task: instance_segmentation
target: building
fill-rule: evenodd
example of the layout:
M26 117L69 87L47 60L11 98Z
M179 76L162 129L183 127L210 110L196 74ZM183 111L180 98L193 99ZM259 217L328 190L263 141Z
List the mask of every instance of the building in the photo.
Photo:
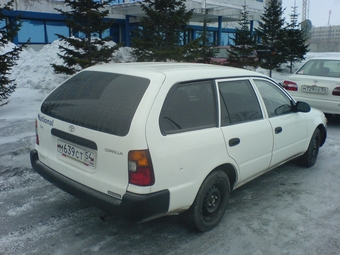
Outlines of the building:
M189 24L191 40L197 38L198 32L202 30L202 22L206 11L208 13L207 17L209 24L208 30L212 33L211 41L218 45L227 45L231 43L230 38L232 38L242 9L242 5L246 4L249 15L248 17L251 22L251 29L253 29L254 21L259 20L265 4L265 0L186 0L187 9L193 9L194 13ZM71 32L64 22L63 17L56 9L68 10L66 4L61 0L15 0L13 11L6 13L8 19L13 19L16 15L21 15L22 26L14 42L19 44L27 42L30 39L29 47L40 49L42 45L50 43L57 39L56 34L61 34L65 36L71 36ZM114 25L101 36L105 37L110 35L115 42L124 44L130 47L130 35L133 28L144 14L140 6L140 0L115 0L112 5L108 7L110 12L107 18L115 19ZM1 7L9 1L7 0L0 0Z
M309 47L311 51L320 52L340 52L340 27L339 25L337 26L330 26L314 27L310 30L309 37L310 47Z
M313 41L317 41L336 42L340 43L340 27L339 25L337 26L329 26L317 27L313 27L310 32L310 39Z

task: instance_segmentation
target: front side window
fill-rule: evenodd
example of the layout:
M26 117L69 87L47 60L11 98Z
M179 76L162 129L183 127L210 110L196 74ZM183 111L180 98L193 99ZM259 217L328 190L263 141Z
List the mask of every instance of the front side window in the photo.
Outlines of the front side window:
M166 134L212 127L217 126L217 119L215 94L212 81L203 81L187 84L182 84L170 90L163 106L160 118L160 127L163 133Z
M84 71L75 75L55 90L46 98L41 107L41 112L54 118L91 129L119 136L124 136L128 134L133 117L138 106L150 82L148 79L134 76L111 73L90 71Z
M268 114L269 117L273 117L282 115L287 114L293 112L293 109L291 101L283 92L272 83L268 81L264 80L256 79L254 81L262 97L266 107Z
M262 112L258 100L251 84L248 80L233 80L231 81L223 81L218 83L220 95L221 113L221 124L222 126L244 122L252 121L257 120L262 118Z

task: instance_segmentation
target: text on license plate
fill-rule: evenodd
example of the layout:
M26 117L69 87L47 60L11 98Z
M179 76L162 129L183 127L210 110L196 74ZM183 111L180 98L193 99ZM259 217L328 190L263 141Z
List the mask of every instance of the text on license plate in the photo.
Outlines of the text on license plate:
M63 155L63 156L67 156L77 160L84 163L87 166L91 167L95 167L95 153L92 152L88 150L83 149L68 143L61 140L57 140L57 151Z
M312 93L323 94L327 94L328 90L328 88L327 87L323 87L311 86L310 86L305 85L301 86L301 88L303 92Z

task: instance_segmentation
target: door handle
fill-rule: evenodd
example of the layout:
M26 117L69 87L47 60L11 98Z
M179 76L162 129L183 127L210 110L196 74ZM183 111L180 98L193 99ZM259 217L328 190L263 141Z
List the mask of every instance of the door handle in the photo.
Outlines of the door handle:
M281 128L283 127L276 127L275 130L275 134L277 134L281 133L283 129Z
M240 143L240 139L238 138L234 138L230 139L228 145L229 143L230 148L231 147L238 145Z

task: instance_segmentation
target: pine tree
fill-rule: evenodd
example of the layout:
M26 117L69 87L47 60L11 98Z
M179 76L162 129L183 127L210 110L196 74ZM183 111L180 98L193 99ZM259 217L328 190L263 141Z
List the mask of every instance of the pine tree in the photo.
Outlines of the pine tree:
M185 0L146 0L140 3L145 16L140 20L140 26L134 32L132 40L132 45L134 48L133 55L136 57L137 61L165 61L169 60L180 61L187 61L196 57L197 53L198 41L187 42L186 34L187 30L186 27L194 11L186 11Z
M304 60L306 54L309 50L308 49L309 45L307 42L307 37L305 31L299 29L300 23L299 25L297 19L298 21L297 7L295 6L293 7L292 8L292 12L290 15L291 20L290 23L287 28L287 33L285 45L286 45L286 58L289 64L290 69L290 73L292 73L293 63L295 62Z
M65 0L66 5L71 7L71 11L64 11L60 9L55 9L65 16L65 21L67 25L71 30L72 34L79 34L79 37L68 37L58 34L57 33L58 38L66 42L66 45L60 45L59 47L64 54L58 54L61 59L63 60L65 65L52 64L53 68L56 73L73 74L80 70L98 63L108 63L112 58L112 54L118 49L119 45L111 46L107 43L111 41L111 37L99 38L99 37L103 32L111 27L114 22L113 20L103 20L109 14L109 10L103 10L105 6L112 1L74 0Z
M283 17L283 10L281 4L281 0L269 0L265 6L263 15L261 15L261 21L259 21L259 27L255 29L256 33L260 37L263 51L267 52L265 61L260 61L260 67L264 68L269 70L269 76L271 77L273 69L279 69L282 64L286 62L285 52L286 48L284 44L287 34L284 25L285 20Z
M21 24L17 18L10 22L7 21L4 12L12 10L14 2L14 0L11 0L2 7L0 5L0 21L6 21L6 24L0 28L0 107L8 103L8 101L5 101L15 90L16 87L15 80L9 78L10 72L13 66L16 65L16 61L18 60L20 52L22 51L24 45L18 46L11 43L18 32L21 26Z
M248 15L247 6L243 4L243 10L240 12L241 16L241 20L239 22L240 28L236 28L235 33L235 37L231 39L235 45L230 45L230 50L228 50L228 62L230 66L242 68L249 66L254 67L258 66L258 62L254 53L256 46L256 41L255 37L250 30L250 22L248 19Z
M198 49L198 61L196 62L206 63L210 63L210 59L216 55L218 51L214 46L216 46L214 44L210 42L209 38L210 34L208 30L208 26L207 15L208 13L206 8L203 23L203 29L199 36L198 41L200 45Z

